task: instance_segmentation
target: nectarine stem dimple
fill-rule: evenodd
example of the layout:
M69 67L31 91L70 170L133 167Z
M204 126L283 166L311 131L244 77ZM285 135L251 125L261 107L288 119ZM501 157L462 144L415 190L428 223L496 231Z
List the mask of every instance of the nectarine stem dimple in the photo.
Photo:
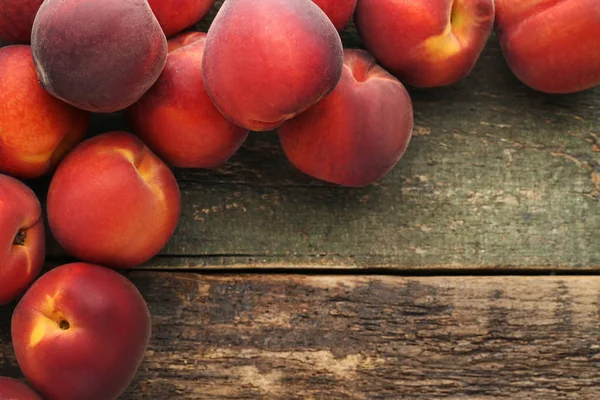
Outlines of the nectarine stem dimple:
M70 325L68 321L64 320L62 320L59 322L59 326L61 330L66 330L70 329Z
M13 244L13 245L18 246L24 246L27 235L25 231L21 229L17 232L17 233L14 239Z

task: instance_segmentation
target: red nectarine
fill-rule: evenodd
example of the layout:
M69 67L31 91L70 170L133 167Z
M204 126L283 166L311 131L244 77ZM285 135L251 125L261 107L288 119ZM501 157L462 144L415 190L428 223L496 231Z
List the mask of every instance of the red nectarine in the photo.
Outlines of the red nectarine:
M59 244L71 255L80 260L116 268L129 268L149 260L164 247L174 232L179 219L181 204L180 193L177 182L172 172L139 138L128 132L114 131L95 136L79 144L59 165L51 181L47 198L48 223L51 231Z
M128 110L128 115L135 133L162 159L173 166L183 168L216 168L225 163L241 146L250 132L230 122L219 112L206 92L202 74L202 62L206 33L197 32L180 34L174 38L174 43L170 47L176 49L169 53L167 63L158 81L145 95Z
M495 28L503 53L508 65L517 78L526 85L536 90L548 93L571 93L585 90L600 84L600 18L600 0L566 0L562 1L550 0L496 0L496 19Z
M45 397L50 400L115 400L124 392L134 377L143 359L151 334L151 317L144 299L134 284L116 271L101 266L82 263L71 263L54 268L40 277L27 291L14 309L11 326L11 337L18 365L29 382Z
M44 223L42 216L41 204L33 191L23 183L11 177L0 174L0 305L8 303L23 293L28 286L38 277L44 262L46 253Z
M439 87L453 84L470 74L492 31L495 13L494 0L358 0L355 16L355 23L366 48L373 54L381 65L395 75L405 84L417 87Z
M76 108L61 101L48 94L40 85L34 68L30 45L11 45L0 49L0 118L0 172L24 179L33 179L51 172L58 163L73 146L84 138L90 121L90 113Z
M319 179L344 186L366 186L385 176L397 163L405 152L411 138L413 125L413 107L408 92L400 81L378 65L371 54L364 50L352 49L345 49L345 62L342 77L334 91L308 110L283 124L279 129L280 141L286 155L293 165L306 174Z
M255 131L273 130L290 118L311 106L332 90L340 79L343 60L343 49L340 36L324 12L310 0L227 0L222 6L207 33L203 62L203 73L207 92L219 110L236 125Z

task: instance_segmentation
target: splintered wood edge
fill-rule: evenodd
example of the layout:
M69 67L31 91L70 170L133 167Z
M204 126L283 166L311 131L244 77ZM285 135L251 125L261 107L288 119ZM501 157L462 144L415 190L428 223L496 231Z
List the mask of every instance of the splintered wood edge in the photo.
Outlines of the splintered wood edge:
M131 272L126 275L132 279L148 302L153 322L153 334L145 359L135 379L122 399L203 399L226 398L313 399L363 399L379 397L478 399L562 399L570 393L587 399L600 397L600 376L598 372L600 325L600 277L434 277L254 275L210 276L200 274L157 272ZM9 307L0 310L0 375L20 377L9 341Z

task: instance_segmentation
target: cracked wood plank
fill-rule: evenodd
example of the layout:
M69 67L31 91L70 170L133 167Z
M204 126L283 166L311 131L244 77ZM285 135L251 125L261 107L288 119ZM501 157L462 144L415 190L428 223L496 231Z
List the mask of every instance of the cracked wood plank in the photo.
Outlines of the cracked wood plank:
M464 269L490 269L501 270L548 269L572 271L600 269L600 87L572 95L548 95L532 91L517 81L505 63L494 35L468 78L450 87L427 90L409 88L415 109L415 135L405 156L388 176L369 188L344 189L310 179L293 168L286 159L274 133L252 133L246 144L226 165L216 171L176 170L183 194L183 214L177 230L161 254L171 259L155 258L144 267L183 268L259 267L282 268L292 264L308 268ZM96 116L91 134L129 127L119 114ZM347 47L363 46L352 25L341 34ZM217 1L210 15L196 27L206 32L222 1ZM52 240L49 244L49 258L63 258L64 252ZM38 191L43 197L45 191L43 183Z
M192 273L138 272L128 274L147 300L153 317L153 335L142 367L123 399L381 399L388 398L433 399L595 399L600 397L599 346L600 277L445 277L411 278L392 277L267 275L207 276ZM9 341L10 307L0 308L0 374L21 378Z

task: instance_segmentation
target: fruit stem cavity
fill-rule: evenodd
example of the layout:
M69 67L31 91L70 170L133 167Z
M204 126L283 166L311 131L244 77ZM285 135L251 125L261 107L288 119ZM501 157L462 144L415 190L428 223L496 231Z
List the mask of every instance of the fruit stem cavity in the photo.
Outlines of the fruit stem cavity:
M13 244L13 245L18 246L23 246L25 245L25 241L27 236L26 232L22 229L20 229L17 233L14 239Z

